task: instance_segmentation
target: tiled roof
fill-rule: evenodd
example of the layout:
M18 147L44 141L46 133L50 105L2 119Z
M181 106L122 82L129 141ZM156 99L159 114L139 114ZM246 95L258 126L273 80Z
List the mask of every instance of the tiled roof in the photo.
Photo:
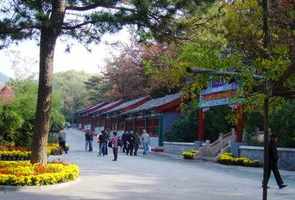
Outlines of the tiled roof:
M87 108L77 112L79 114L83 114L89 112L91 112L96 109L104 105L105 104L107 103L104 102L99 102L99 103L93 106L91 106Z
M115 105L116 106L118 104L119 104L124 101L120 99L121 100L114 101L107 104L91 112L90 114L94 114L104 112L110 109L113 109Z
M136 99L130 100L121 104L106 112L105 113L105 114L110 113L117 112L115 111L120 111L128 107L133 105L146 99L150 97L146 96L145 97L141 97Z
M154 99L152 99L146 102L140 106L136 108L126 112L124 114L134 113L137 112L150 110L164 105L172 102L180 98L181 97L181 93L175 93L177 94L173 94L158 98Z

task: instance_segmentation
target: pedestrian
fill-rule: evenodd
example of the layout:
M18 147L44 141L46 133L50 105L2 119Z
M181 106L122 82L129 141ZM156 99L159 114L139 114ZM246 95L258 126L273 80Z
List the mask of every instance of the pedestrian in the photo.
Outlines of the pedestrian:
M87 129L85 131L85 151L89 151L90 147L90 131L91 130Z
M60 151L61 149L61 153L64 152L67 154L68 152L68 148L66 146L66 133L65 135L64 129L61 129L59 132L58 140Z
M102 154L102 143L103 139L102 136L102 132L100 132L97 136L97 142L99 146L98 151L98 155L96 156L101 156Z
M140 135L139 137L138 133L134 132L134 156L137 156L137 152L139 148L140 142Z
M129 155L130 151L130 131L127 131L125 136L126 142L126 155Z
M123 145L122 151L123 149L123 153L126 153L127 151L127 133L125 130L124 133L123 132L121 140Z
M93 150L93 138L94 134L90 129L89 132L89 152L92 152Z
M117 132L113 132L113 136L110 141L111 143L112 148L113 152L114 159L113 160L113 161L117 161L118 155L119 138L117 135Z
M102 138L101 136L102 142L101 141L102 145L102 152L103 156L107 155L108 153L108 145L107 147L109 138L107 131L106 133L106 130L103 130L102 133Z
M141 139L143 146L143 154L146 155L148 154L149 150L150 141L150 137L146 130L144 128L143 133L141 137Z
M129 148L128 149L129 155L132 156L133 154L134 149L135 145L135 140L134 133L135 132L131 131L130 132L128 139Z
M273 134L272 134L270 139L269 146L269 168L267 172L267 176L265 180L263 180L263 186L266 185L267 187L269 180L270 176L272 171L274 175L279 188L280 189L281 189L288 186L283 182L283 181L278 168L278 161L279 159L277 147L278 138L277 135Z

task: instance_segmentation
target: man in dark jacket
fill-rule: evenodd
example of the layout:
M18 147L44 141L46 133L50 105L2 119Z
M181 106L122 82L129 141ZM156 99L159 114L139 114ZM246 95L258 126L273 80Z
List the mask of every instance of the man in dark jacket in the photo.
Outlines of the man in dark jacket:
M127 139L128 135L127 137L127 132L124 132L122 135L122 136L121 140L123 144L123 153L127 152L127 141L128 137Z
M277 146L277 141L278 139L276 135L272 134L270 139L269 146L269 169L267 172L267 179L262 182L267 185L270 177L271 172L272 170L275 177L277 183L280 189L281 189L288 186L286 185L285 185L281 177L278 167L278 159L279 161Z
M90 151L91 142L90 139L91 135L90 137L90 131L91 130L87 129L85 131L85 151Z
M107 155L108 153L108 145L107 147L108 141L109 139L108 134L106 130L103 130L102 133L101 141L102 145L102 152L103 156Z
M140 137L135 131L133 135L134 137L134 156L137 156L137 152L139 148L140 142Z
M129 154L131 150L130 147L131 147L130 142L130 134L131 136L130 131L128 131L125 136L126 142L126 155L130 155Z
M129 143L128 148L127 154L128 156L128 152L130 156L133 156L133 153L135 145L135 141L134 132L132 131L131 130L128 136L128 145Z

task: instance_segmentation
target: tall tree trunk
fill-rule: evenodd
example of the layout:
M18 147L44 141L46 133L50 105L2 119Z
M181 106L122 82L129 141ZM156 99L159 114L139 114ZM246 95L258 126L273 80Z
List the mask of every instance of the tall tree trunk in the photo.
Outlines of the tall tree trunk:
M55 45L57 37L52 36L49 31L44 27L41 31L40 47L39 80L38 97L36 115L35 129L33 137L32 152L31 163L37 163L47 164L47 145L49 129L50 119L51 106L52 90L53 66Z
M47 163L47 146L50 121L52 94L53 65L54 59L54 53L55 49L56 41L61 31L64 18L65 8L65 0L52 0L52 13L50 19L44 23L41 29L40 46L39 80L38 97L37 103L36 116L35 129L33 137L31 163L40 163L46 165Z

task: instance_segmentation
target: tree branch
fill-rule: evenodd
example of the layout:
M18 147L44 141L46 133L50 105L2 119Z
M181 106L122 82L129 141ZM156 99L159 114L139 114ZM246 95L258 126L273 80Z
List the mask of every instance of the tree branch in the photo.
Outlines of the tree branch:
M295 74L295 46L293 43L291 46L290 44L290 48L291 62L292 62L277 81L274 84L274 89L278 89L283 86L283 84L291 75Z
M67 30L73 30L77 28L81 28L83 26L90 24L95 23L95 21L88 21L78 24L70 26L71 25L66 25L64 24L62 28L62 29Z
M124 7L120 7L109 5L104 5L100 3L95 3L97 4L92 4L85 6L68 6L67 5L66 10L81 11L87 11L92 10L98 8L103 8L119 10L124 11L136 12L136 9L133 9Z
M291 90L283 90L273 91L273 96L288 97L286 98L291 97L295 97L295 90L289 89Z
M3 25L3 27L0 22L1 27L0 25L0 35L2 35L16 33L26 30L33 29L40 29L40 26L38 25L32 25L16 26L7 26Z

